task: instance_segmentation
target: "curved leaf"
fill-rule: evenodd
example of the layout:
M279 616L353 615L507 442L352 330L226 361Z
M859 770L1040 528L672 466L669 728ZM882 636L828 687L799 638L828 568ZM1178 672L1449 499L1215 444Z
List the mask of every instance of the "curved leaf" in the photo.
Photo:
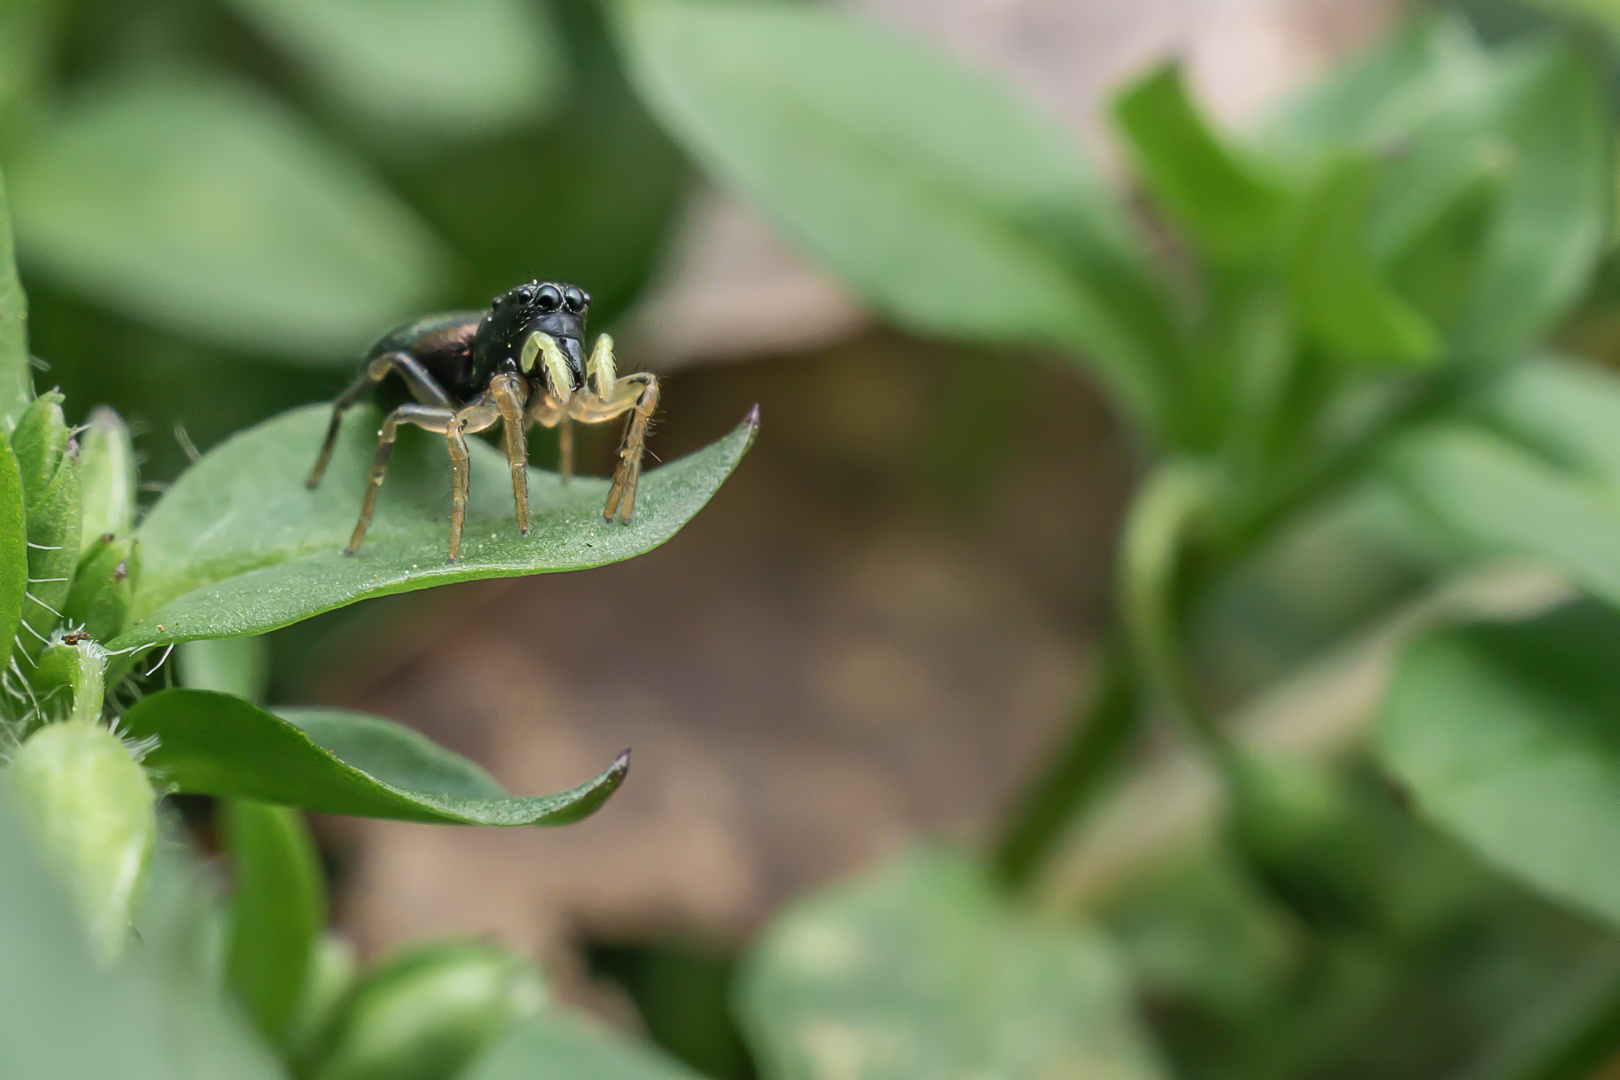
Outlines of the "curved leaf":
M835 1076L850 1080L938 1080L978 1076L1017 1080L1080 1076L1094 1080L1151 1080L1165 1074L1132 1012L1128 985L1107 941L1093 929L1049 923L1009 908L978 869L954 855L916 852L863 879L797 906L774 924L744 966L739 1016L766 1077L789 1080Z
M309 708L283 709L278 716L232 696L208 691L171 689L146 697L124 713L123 728L132 739L156 737L158 744L144 760L146 765L183 792L239 797L327 813L435 823L495 825L561 825L579 821L599 809L621 784L630 766L628 750L596 777L568 791L540 797L513 797L477 765L390 721L359 713Z
M615 6L625 62L646 104L684 147L718 179L764 211L796 243L888 316L920 332L989 341L1055 345L1080 352L1130 411L1150 424L1166 420L1169 371L1177 353L1172 315L1121 206L1089 169L1069 134L990 80L858 18L823 5L745 3L734 0L621 0Z
M555 474L530 469L531 536L521 537L515 524L509 475L504 456L480 441L470 441L472 480L462 560L447 563L450 467L441 437L402 431L371 529L357 556L342 555L356 519L376 442L377 413L359 408L348 420L322 486L310 492L303 482L325 430L329 408L315 405L286 414L236 436L213 450L174 484L137 530L144 558L133 620L112 648L266 632L358 600L460 581L594 567L644 554L669 539L702 508L747 451L757 427L756 412L720 442L642 476L635 520L627 526L601 520L607 481L585 477L565 486Z
M419 310L440 284L445 251L423 222L357 162L332 147L295 115L248 85L193 74L185 79L146 78L107 85L78 100L14 158L11 186L23 262L116 309L226 346L348 366L357 352L392 322Z
M1620 729L1613 723L1620 700L1620 612L1595 601L1582 601L1526 623L1467 626L1440 631L1410 648L1398 668L1382 717L1378 741L1382 760L1411 790L1420 808L1494 862L1549 893L1614 923L1620 923Z

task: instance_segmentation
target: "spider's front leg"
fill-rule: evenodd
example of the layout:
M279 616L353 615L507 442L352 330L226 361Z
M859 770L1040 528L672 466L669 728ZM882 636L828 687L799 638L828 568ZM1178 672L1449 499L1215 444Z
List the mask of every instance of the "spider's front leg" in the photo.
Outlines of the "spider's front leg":
M597 397L578 396L570 403L568 414L575 419L587 423L603 422L627 412L632 414L626 427L610 489L603 512L604 519L611 521L616 515L627 524L633 516L648 425L659 401L659 385L655 375L643 372L618 378L607 394Z

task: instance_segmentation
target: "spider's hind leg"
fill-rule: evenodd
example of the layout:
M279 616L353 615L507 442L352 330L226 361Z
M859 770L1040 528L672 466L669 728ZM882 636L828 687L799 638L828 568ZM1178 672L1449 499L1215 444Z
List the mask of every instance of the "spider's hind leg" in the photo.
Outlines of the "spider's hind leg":
M378 495L385 479L399 424L408 423L436 433L446 433L455 422L457 414L450 408L409 404L399 407L386 417L379 433L379 441L358 520L344 554L353 555L358 549L372 520Z
M390 372L398 371L415 399L422 406L449 408L450 399L421 363L407 353L391 352L370 359L359 377L333 401L331 418L323 444L306 483L311 490L317 487L329 462L339 435L344 414L370 390L383 381Z

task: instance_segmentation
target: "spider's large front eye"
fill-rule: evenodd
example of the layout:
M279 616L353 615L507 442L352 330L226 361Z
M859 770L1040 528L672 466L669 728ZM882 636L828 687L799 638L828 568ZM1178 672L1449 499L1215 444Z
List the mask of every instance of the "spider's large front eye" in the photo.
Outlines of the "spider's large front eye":
M548 284L540 287L537 298L538 303L542 310L551 311L561 306L563 298L561 293L555 286Z
M568 286L563 293L567 307L570 312L578 313L583 311L586 305L586 301L581 290L573 286Z

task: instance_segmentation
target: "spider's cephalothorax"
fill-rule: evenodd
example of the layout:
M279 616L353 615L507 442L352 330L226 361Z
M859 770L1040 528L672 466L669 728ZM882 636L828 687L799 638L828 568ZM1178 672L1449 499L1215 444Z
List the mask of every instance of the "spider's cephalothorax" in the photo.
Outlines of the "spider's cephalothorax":
M631 521L648 425L660 395L656 378L645 372L617 378L611 338L601 334L587 358L583 346L590 296L571 284L530 282L495 298L489 309L428 316L393 329L368 351L360 377L334 401L331 425L307 484L316 487L330 459L344 412L374 388L388 409L360 514L346 553L356 552L370 523L399 425L407 423L445 435L454 470L449 560L458 560L470 481L465 435L502 423L520 530L529 534L526 428L533 423L560 428L561 473L565 483L572 473L572 421L598 423L630 412L603 518Z

